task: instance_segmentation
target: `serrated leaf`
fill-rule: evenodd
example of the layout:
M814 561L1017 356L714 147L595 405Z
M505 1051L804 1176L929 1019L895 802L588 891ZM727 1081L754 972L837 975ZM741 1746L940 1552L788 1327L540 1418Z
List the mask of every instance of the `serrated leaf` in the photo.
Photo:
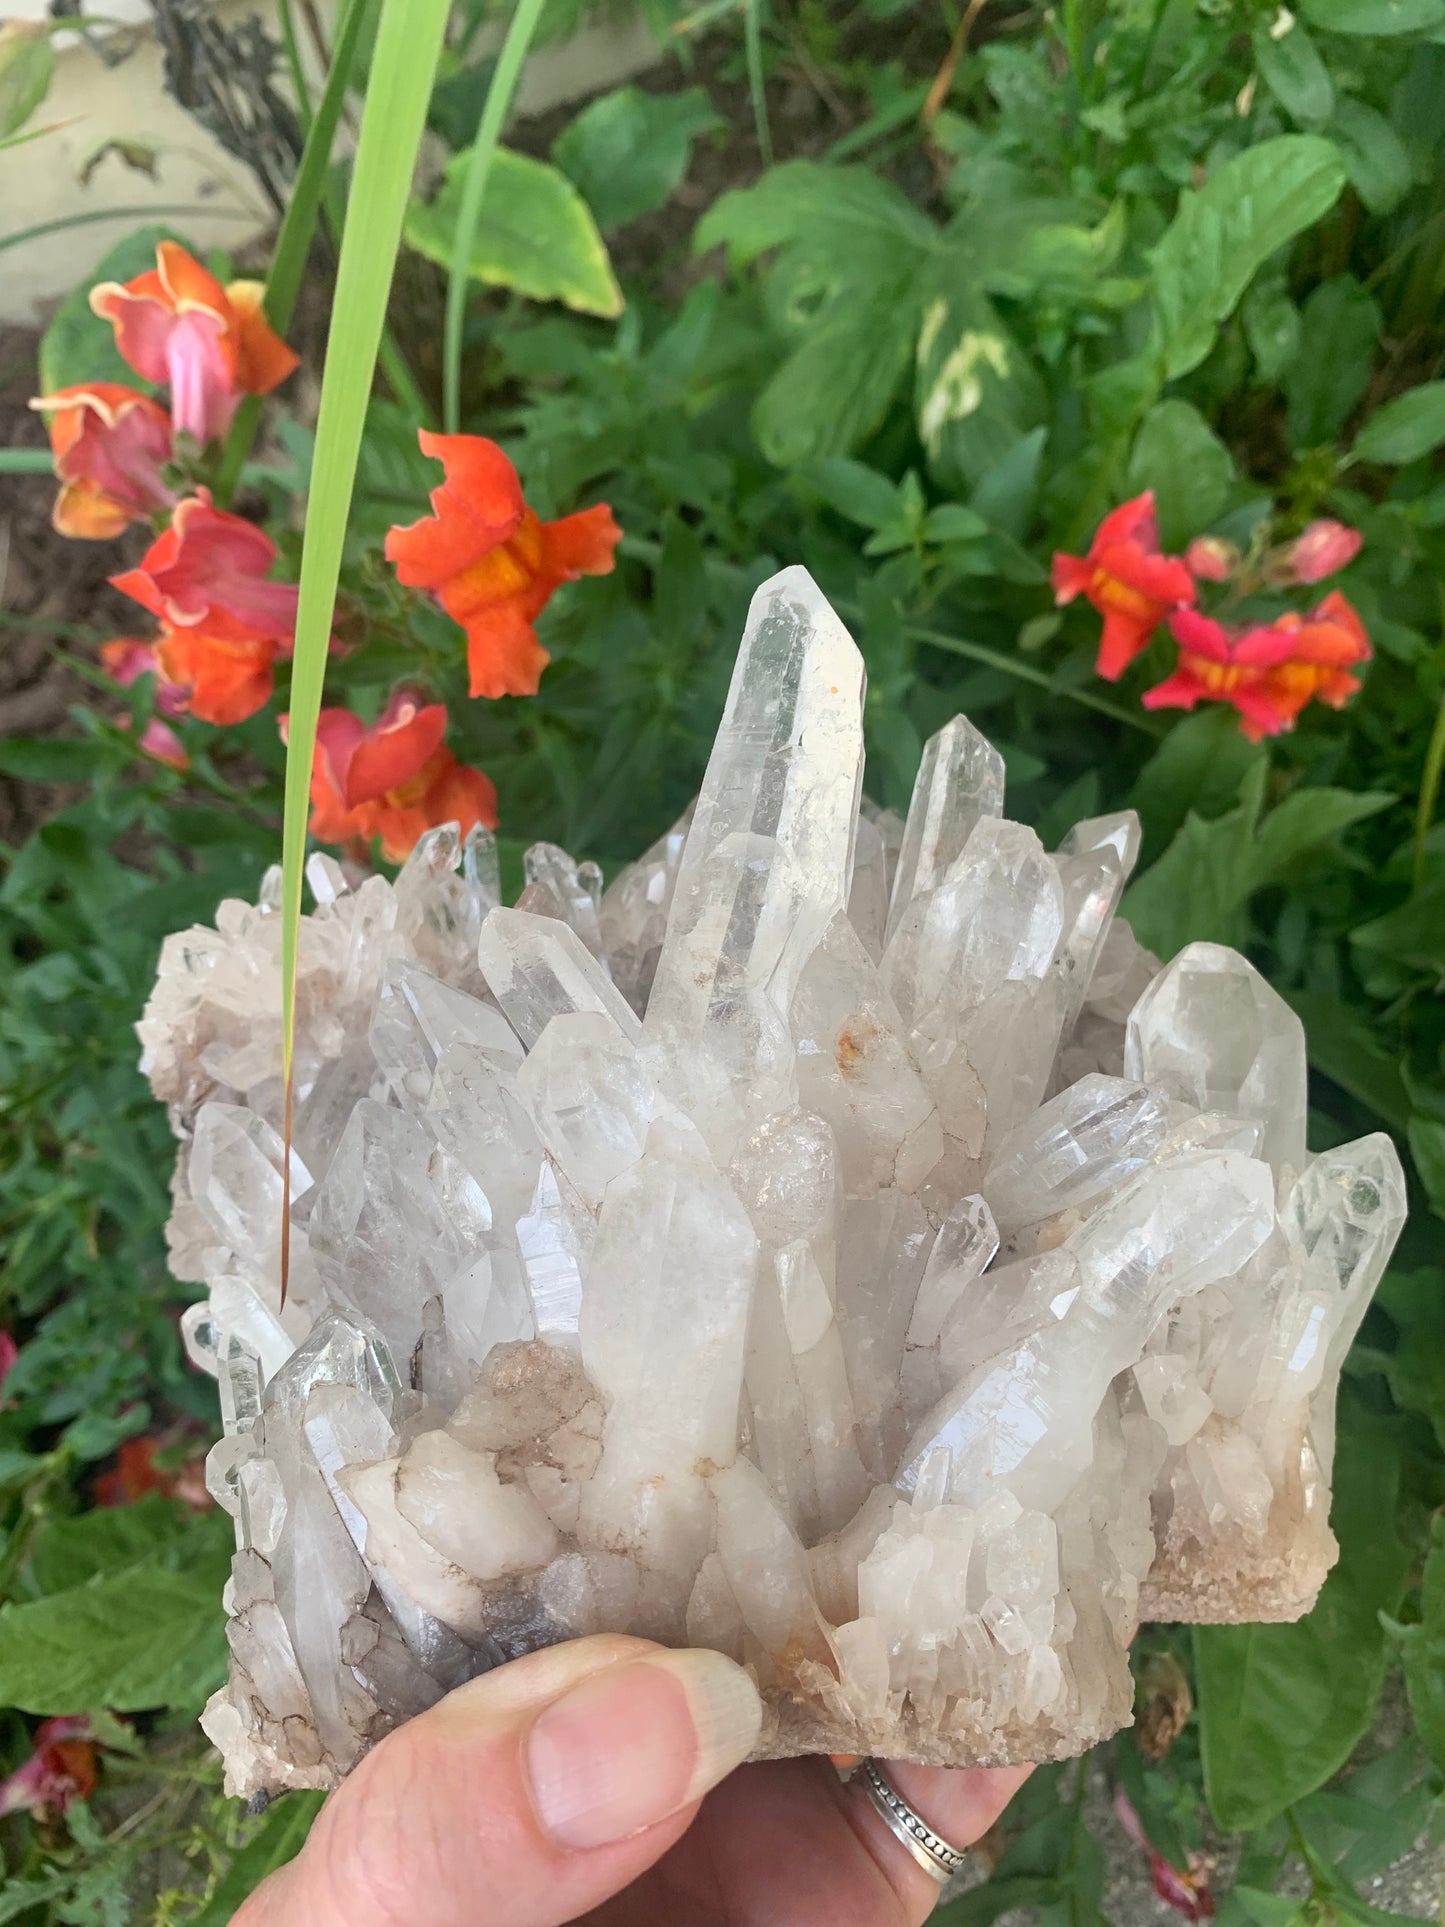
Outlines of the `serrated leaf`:
M892 183L862 166L834 166L808 161L790 161L768 170L757 183L722 194L697 224L693 252L700 253L724 244L734 264L739 266L774 248L805 236L831 254L846 260L860 245L887 248L902 244L922 249L937 240L937 228Z
M1353 455L1359 460L1399 466L1414 461L1445 442L1445 381L1438 380L1420 385L1390 400L1373 413L1354 442Z
M1160 540L1166 550L1179 550L1193 537L1203 532L1225 507L1235 476L1234 461L1228 449L1189 402L1169 398L1154 405L1140 426L1132 451L1126 488L1131 496L1152 488L1156 495Z
M67 1517L48 1517L37 1533L31 1550L30 1575L43 1594L51 1595L80 1586L98 1576L146 1565L178 1570L215 1563L229 1554L232 1537L230 1521L218 1510L200 1511L154 1492L129 1505L99 1508Z
M195 1712L225 1674L226 1640L221 1594L229 1562L213 1559L185 1573L133 1567L39 1600L0 1608L0 1705L43 1715L76 1714L101 1705L117 1713L155 1709Z
M1212 346L1218 326L1231 314L1252 279L1268 258L1330 210L1345 185L1345 168L1333 143L1313 134L1281 135L1245 150L1220 166L1199 189L1184 192L1174 220L1152 253L1157 347L1166 378L1178 378L1203 361Z
M574 310L610 318L620 313L624 303L602 238L582 196L557 167L500 147L494 155L469 263L470 276L486 284L511 288L535 301L557 301ZM470 150L456 155L448 165L441 188L432 201L413 200L407 210L404 235L411 248L444 266L449 266Z
M1344 1409L1335 1464L1332 1522L1342 1553L1311 1614L1294 1624L1195 1627L1195 1666L1206 1793L1218 1825L1229 1831L1257 1829L1322 1783L1341 1766L1372 1723L1388 1660L1388 1642L1378 1615L1397 1611L1404 1594L1411 1556L1394 1529L1403 1443L1399 1421L1384 1421Z
M552 158L578 188L602 228L623 225L666 203L685 177L695 139L724 125L703 89L695 87L676 94L657 94L629 84L592 101L577 114L552 146Z
M792 467L822 457L847 454L880 424L912 357L918 311L905 286L884 283L865 297L837 303L808 332L761 393L753 411L753 428L764 456L782 468Z

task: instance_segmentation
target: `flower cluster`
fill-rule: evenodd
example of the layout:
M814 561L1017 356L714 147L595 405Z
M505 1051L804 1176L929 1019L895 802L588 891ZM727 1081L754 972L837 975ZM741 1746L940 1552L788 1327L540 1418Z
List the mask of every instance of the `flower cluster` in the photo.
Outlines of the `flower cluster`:
M1362 546L1358 532L1330 519L1313 522L1292 542L1243 554L1222 538L1205 536L1191 543L1182 558L1160 553L1153 493L1147 492L1104 518L1085 557L1057 553L1053 559L1053 585L1059 605L1083 596L1105 617L1096 671L1116 681L1166 621L1179 652L1174 671L1142 696L1144 707L1193 709L1200 701L1222 701L1237 710L1244 735L1254 741L1292 729L1303 708L1316 699L1338 709L1362 686L1353 671L1371 658L1370 642L1360 617L1339 589L1332 591L1309 613L1285 609L1250 622L1226 622L1197 608L1200 583L1229 585L1222 613L1248 596L1317 583L1347 567Z
M102 646L101 663L119 687L155 677L155 712L139 741L142 751L179 770L189 763L173 723L185 715L219 727L242 723L266 706L274 694L277 666L293 652L299 591L274 575L280 552L265 530L217 505L208 483L243 396L269 394L299 363L265 320L259 282L221 283L174 241L159 244L156 268L126 284L102 283L91 294L92 309L112 323L119 353L144 381L169 390L169 402L109 381L68 387L34 401L47 414L60 489L53 520L63 534L91 539L113 539L135 521L152 523L156 537L138 564L110 580L157 620L154 636L121 636ZM605 504L546 522L525 502L519 476L503 449L483 437L422 432L419 446L442 464L445 479L431 494L432 515L389 531L385 549L402 586L428 593L464 632L471 698L535 695L548 657L533 624L562 583L611 571L620 531ZM447 708L408 684L394 691L374 724L339 706L322 711L311 786L313 834L364 855L375 839L387 860L401 861L424 830L447 820L496 827L497 791L483 771L462 765L445 742Z

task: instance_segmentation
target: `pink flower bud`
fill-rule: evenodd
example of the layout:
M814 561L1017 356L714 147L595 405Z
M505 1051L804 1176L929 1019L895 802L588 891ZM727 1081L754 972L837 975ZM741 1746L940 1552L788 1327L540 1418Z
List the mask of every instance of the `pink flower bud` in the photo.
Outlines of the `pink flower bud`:
M1320 519L1309 524L1285 554L1283 560L1289 579L1300 584L1312 584L1337 573L1353 560L1362 546L1362 536L1358 531L1332 519Z
M1198 537L1187 546L1184 559L1189 570L1198 579L1222 583L1231 576L1239 561L1239 552L1234 544L1215 536Z

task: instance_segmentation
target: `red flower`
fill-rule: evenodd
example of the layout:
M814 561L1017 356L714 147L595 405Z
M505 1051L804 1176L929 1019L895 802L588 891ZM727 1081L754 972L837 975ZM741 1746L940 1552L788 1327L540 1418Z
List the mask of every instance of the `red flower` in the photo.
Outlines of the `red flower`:
M51 518L62 535L86 539L111 539L133 520L145 520L172 507L178 497L163 481L162 470L171 453L171 422L166 410L148 397L119 383L99 382L67 387L32 401L31 407L49 414L49 430L56 472L63 484Z
M1208 1866L1202 1856L1188 1852L1188 1869L1179 1869L1151 1844L1137 1812L1121 1787L1115 1794L1114 1805L1116 1816L1130 1840L1149 1856L1154 1890L1160 1898L1193 1921L1212 1918L1217 1910L1208 1883Z
M536 638L534 620L561 584L585 574L609 574L621 532L605 504L544 524L525 503L515 467L494 441L467 435L444 436L421 430L418 439L423 452L442 461L446 481L430 494L434 515L388 532L385 551L404 585L428 590L467 633L471 696L534 695L549 657Z
M1313 584L1344 569L1359 553L1363 539L1359 532L1335 520L1321 519L1309 524L1281 558L1285 580L1301 584Z
M262 310L262 285L252 281L236 281L225 288L178 243L163 240L157 247L157 267L126 284L101 283L90 292L92 311L113 323L120 355L146 380L170 386L175 427L203 446L227 432L242 395L268 393L295 370L299 359L270 328Z
M205 1488L201 1458L191 1458L177 1472L157 1464L158 1455L169 1447L167 1441L151 1434L124 1440L118 1448L116 1466L94 1480L94 1500L99 1507L116 1507L134 1503L153 1491L179 1498L199 1510L207 1509L214 1503Z
M279 552L269 536L247 520L214 508L208 491L202 489L176 506L170 527L152 544L138 567L111 578L113 585L151 611L172 629L192 631L225 642L293 643L298 592L296 586L271 581L267 575Z
M143 752L157 760L181 772L189 767L189 758L178 736L160 717L154 716L147 722L140 739L140 746Z
M200 720L222 726L244 721L268 703L274 688L274 662L280 650L277 643L267 640L234 640L184 629L164 629L156 644L157 663L168 687L179 690L184 708Z
M0 1388L4 1383L14 1365L19 1354L19 1348L11 1333L5 1329L0 1329Z
M378 722L368 729L357 716L339 707L321 711L311 786L311 832L325 842L365 844L379 836L387 861L402 861L426 829L455 820L464 836L477 822L494 829L498 821L496 787L482 771L460 765L442 740L448 719L443 704L420 706L414 693L396 691Z
M1177 707L1192 709L1199 700L1225 700L1239 711L1243 733L1253 741L1292 729L1299 713L1316 697L1338 709L1361 685L1348 670L1369 659L1372 651L1362 622L1345 597L1336 590L1306 618L1292 612L1241 634L1228 632L1220 624L1193 611L1180 611L1169 620L1181 653L1174 673L1142 697L1145 708Z
M1185 566L1196 579L1217 582L1227 581L1240 561L1239 551L1234 544L1215 536L1197 537L1187 545L1184 557Z
M186 691L178 684L165 677L161 670L156 642L134 637L121 637L102 643L99 653L102 664L110 678L120 687L131 687L142 675L153 674L157 677L156 708L166 716L179 716L187 712Z
M1096 669L1100 676L1114 681L1148 642L1156 626L1173 610L1193 604L1195 597L1194 583L1183 560L1159 553L1154 494L1150 491L1115 510L1100 524L1086 558L1055 552L1051 574L1057 603L1063 606L1082 593L1105 618Z
M42 1809L62 1814L72 1802L90 1797L97 1783L97 1749L88 1715L47 1719L35 1730L32 1757L0 1784L0 1815Z

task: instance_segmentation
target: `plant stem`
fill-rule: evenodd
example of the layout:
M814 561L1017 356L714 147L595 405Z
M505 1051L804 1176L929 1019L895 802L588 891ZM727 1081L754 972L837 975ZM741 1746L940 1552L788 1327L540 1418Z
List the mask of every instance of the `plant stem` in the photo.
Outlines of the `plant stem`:
M1442 691L1426 753L1417 805L1414 830L1413 873L1414 888L1418 891L1424 880L1427 855L1427 839L1434 821L1445 764L1445 692Z
M465 174L453 240L445 314L443 420L447 434L460 432L460 373L462 340L472 252L491 164L521 70L542 11L543 0L518 0L488 90Z
M53 457L48 450L21 448L0 448L0 474L16 474L49 473L53 468Z
M767 108L762 60L761 0L744 0L744 36L751 102L760 154L765 166L771 166L774 158Z
M0 235L0 251L74 227L112 220L150 221L192 217L254 219L253 213L248 209L187 204L171 205L126 206L85 211L45 221L28 228Z

